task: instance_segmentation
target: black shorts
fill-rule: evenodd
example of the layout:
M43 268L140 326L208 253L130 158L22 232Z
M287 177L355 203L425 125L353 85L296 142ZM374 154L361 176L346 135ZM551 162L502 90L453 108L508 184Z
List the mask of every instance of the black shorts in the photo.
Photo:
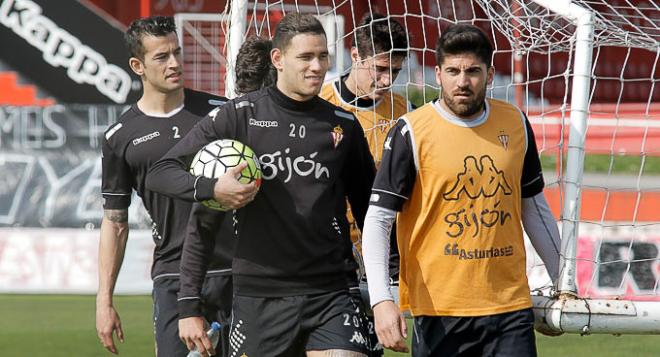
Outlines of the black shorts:
M362 332L362 319L355 313L356 309L346 289L322 294L282 297L257 297L235 296L232 314L232 322L230 336L230 356L291 357L305 356L305 351L322 350L348 350L368 355L367 339Z
M161 278L154 281L152 294L153 300L153 318L157 357L186 356L189 352L186 346L179 338L177 304L177 295L179 288L179 278ZM232 294L232 284L231 275L221 276L217 275L205 278L202 294L204 310L204 316L209 322L216 321L223 325L221 341L216 349L216 356L226 356L230 321Z
M475 317L422 316L414 318L414 334L412 344L412 356L417 357L427 356L496 357L536 357L535 337L533 325L534 319L532 308L518 311L494 315Z
M363 299L363 292L358 286L350 289L351 298L356 309L355 311L362 321L362 332L367 340L367 348L369 352L368 357L379 357L383 356L384 352L382 345L378 341L377 335L375 331L375 327L373 315L368 313L371 309L368 305L368 300Z

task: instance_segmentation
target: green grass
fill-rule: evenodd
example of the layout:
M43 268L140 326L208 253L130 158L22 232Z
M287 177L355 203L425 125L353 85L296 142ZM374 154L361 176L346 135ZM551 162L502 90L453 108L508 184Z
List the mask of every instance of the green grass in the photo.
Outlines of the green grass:
M35 357L39 356L60 357L80 357L113 356L104 349L96 336L95 323L95 296L47 295L0 295L0 357ZM150 356L154 355L153 326L151 319L151 298L147 295L115 298L117 308L121 317L126 341L118 347L121 356Z
M618 174L639 175L642 164L642 156L613 155L615 156L596 154L589 154L585 156L584 169L584 173L608 173L611 165L611 174ZM647 156L644 161L642 174L646 175L651 174L655 175L660 174L660 157ZM556 155L547 155L541 155L542 166L544 171L552 170L556 170L558 158Z
M97 339L95 329L94 296L46 295L0 295L0 357L66 357L76 356L92 357L113 355L104 350ZM604 357L627 356L643 357L660 356L660 336L622 336L598 335L582 337L574 334L554 338L542 336L537 337L539 356L546 357L583 356ZM127 342L119 345L120 356L153 356L153 329L151 319L151 298L147 296L116 297L116 304L121 317ZM406 355L386 352L387 357L404 356Z
M628 356L643 357L660 356L660 336L635 336L631 335L625 336L601 335L584 336L574 335L565 335L558 337L553 337L541 336L537 334L537 343L539 356L546 357L580 356L603 357L609 357Z

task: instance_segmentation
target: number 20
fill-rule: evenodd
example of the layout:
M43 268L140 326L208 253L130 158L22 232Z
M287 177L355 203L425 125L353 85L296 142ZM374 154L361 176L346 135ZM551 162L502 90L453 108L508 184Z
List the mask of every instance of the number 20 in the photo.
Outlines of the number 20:
M297 133L296 132L296 125L292 123L290 125L290 129L289 136L295 138L295 137L304 138L306 134L306 129L304 125L300 125L298 128Z

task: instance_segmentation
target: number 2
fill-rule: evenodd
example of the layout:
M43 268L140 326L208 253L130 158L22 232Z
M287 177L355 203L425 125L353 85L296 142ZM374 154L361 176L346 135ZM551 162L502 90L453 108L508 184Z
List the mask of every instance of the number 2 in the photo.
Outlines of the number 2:
M173 138L177 139L182 137L180 135L179 132L179 128L177 126L173 126L172 129L174 133L173 136Z
M350 315L345 313L343 314L344 320L344 326L351 326L350 319Z

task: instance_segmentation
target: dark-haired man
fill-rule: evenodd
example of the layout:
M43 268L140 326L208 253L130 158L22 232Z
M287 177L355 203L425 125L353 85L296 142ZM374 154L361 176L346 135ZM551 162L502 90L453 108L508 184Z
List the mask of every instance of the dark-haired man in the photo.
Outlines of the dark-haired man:
M367 356L366 341L347 288L346 276L348 266L345 253L350 247L348 223L345 217L347 196L360 223L364 217L375 169L362 129L353 115L317 97L330 64L325 33L319 21L311 15L289 13L276 27L270 59L277 71L277 85L249 93L218 108L197 126L149 171L148 188L174 195L181 187L172 184L171 180L197 180L185 171L181 158L189 156L211 141L221 138L236 139L251 147L259 157L264 180L258 193L249 204L237 211L238 237L233 263L234 300L230 338L232 356ZM193 316L180 321L182 336L190 346L196 346L203 354L209 351L209 344L201 329L199 318ZM212 213L197 204L189 223L191 232L210 231L215 220ZM185 254L181 272L197 277L203 274L204 259L186 261ZM196 192L202 198L213 198L210 188ZM224 200L230 207L241 207Z
M356 27L350 52L352 64L349 74L324 85L319 96L355 115L363 128L377 167L379 166L386 134L395 120L411 110L410 103L402 96L392 92L392 86L402 68L403 63L407 56L408 38L406 31L398 21L377 13L365 15ZM398 285L399 257L396 239L392 237L390 241L390 278L391 286L395 290ZM355 246L357 259L361 259L361 241L359 229L349 209L348 216L351 227L351 240ZM372 356L382 355L382 347L378 342L373 329L373 320L369 317L365 323L369 325ZM359 293L357 282L352 282L351 292ZM363 311L367 306L362 306Z
M543 195L544 184L533 132L525 115L516 107L505 102L485 98L487 85L493 81L494 70L491 65L492 47L484 33L474 26L454 25L444 31L436 47L436 79L441 88L440 98L402 117L390 131L384 145L383 159L374 184L364 232L365 262L377 333L384 346L399 351L405 351L405 322L389 291L387 251L390 227L396 218L401 258L400 281L400 305L414 316L413 356L536 356L534 322L526 273L522 224L553 279L557 279L559 260L559 236L557 226Z
M188 132L200 119L227 99L208 94L185 89L181 64L181 49L178 43L175 25L171 17L155 16L134 21L124 35L130 55L129 66L142 79L143 96L105 132L102 163L102 192L104 200L104 210L99 247L99 284L96 307L96 324L98 336L106 349L117 354L113 333L122 342L124 338L121 322L113 303L113 291L123 259L128 237L128 210L133 190L140 196L153 222L152 233L155 245L152 269L155 337L158 356L184 356L188 350L178 337L177 292L179 288L179 266L185 229L192 203L176 200L145 188L147 170ZM206 277L205 317L226 323L231 305L230 242L226 242L218 251Z
M245 94L275 84L277 73L270 60L270 53L272 49L272 41L256 36L251 36L242 44L237 55L235 71L236 73L236 91L240 94Z

